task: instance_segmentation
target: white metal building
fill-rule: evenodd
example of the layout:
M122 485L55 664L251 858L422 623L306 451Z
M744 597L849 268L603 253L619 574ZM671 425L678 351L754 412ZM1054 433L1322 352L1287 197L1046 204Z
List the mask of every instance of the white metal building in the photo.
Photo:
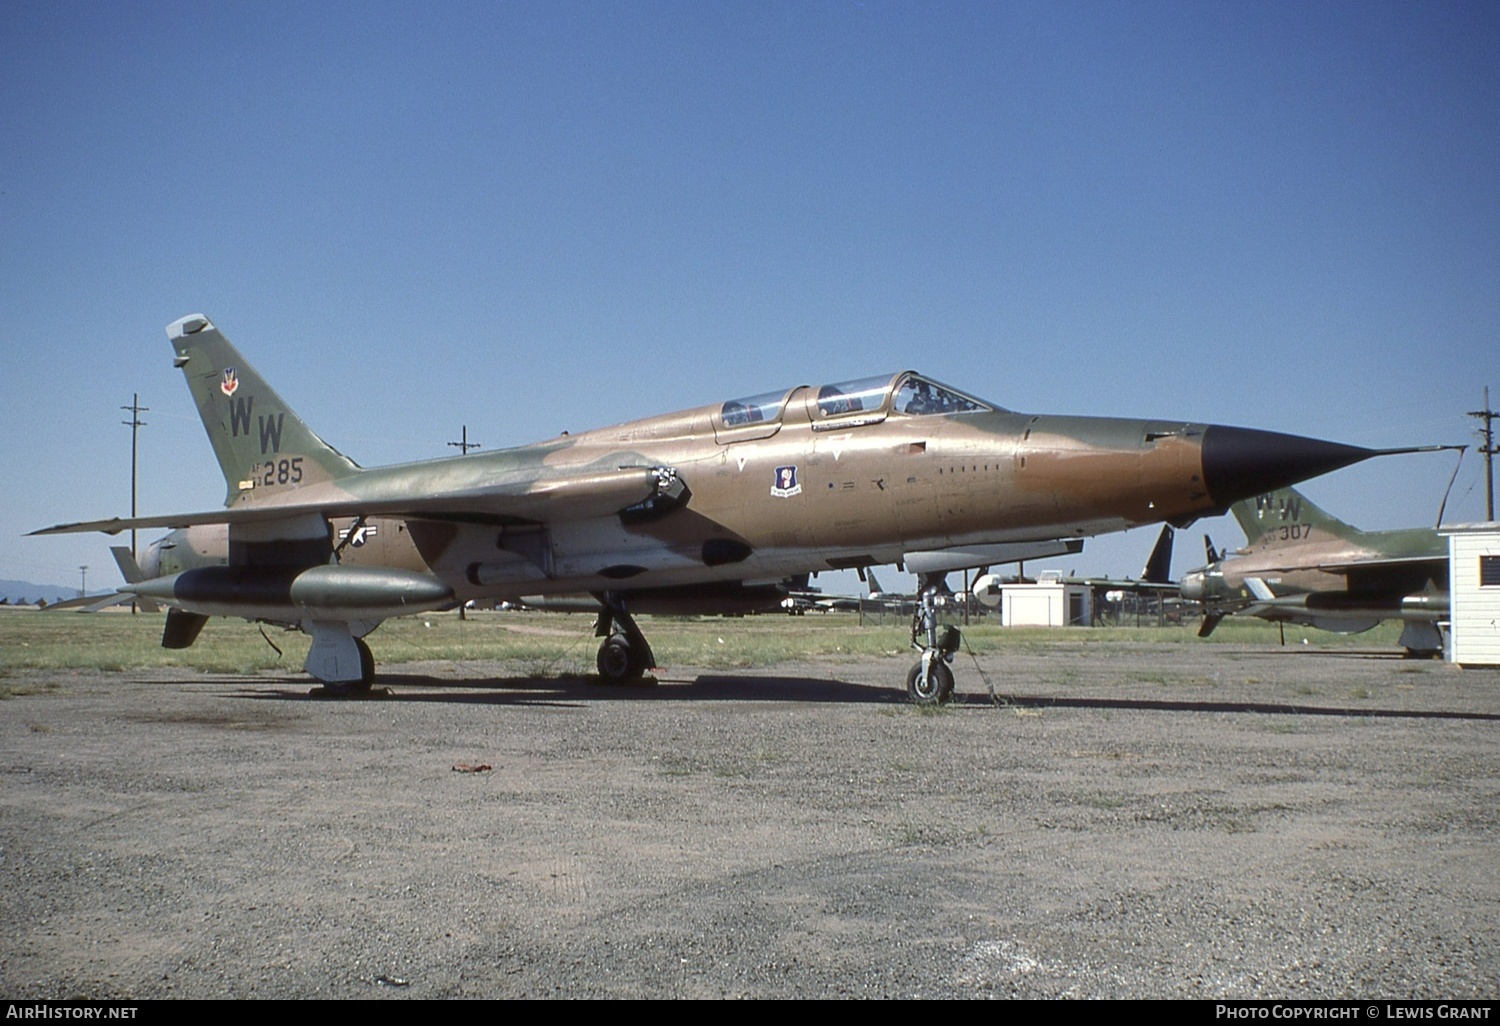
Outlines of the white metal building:
M1449 538L1451 625L1450 662L1461 665L1500 665L1500 522L1444 526L1439 532Z
M1091 623L1090 590L1087 586L1064 583L1059 572L1043 572L1035 584L1004 584L1001 588L1001 613L1003 626L1087 626Z

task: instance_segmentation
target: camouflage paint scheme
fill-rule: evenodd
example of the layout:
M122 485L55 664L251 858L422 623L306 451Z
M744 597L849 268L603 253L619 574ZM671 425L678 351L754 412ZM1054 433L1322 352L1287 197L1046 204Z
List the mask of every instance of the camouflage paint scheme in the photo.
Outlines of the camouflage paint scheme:
M361 638L387 617L481 601L576 593L597 595L624 631L630 658L600 672L625 678L649 667L649 648L630 622L626 605L702 591L706 610L742 591L815 571L903 562L931 573L1075 551L1080 537L1162 521L1183 524L1243 497L1361 460L1373 450L1269 432L1180 422L1027 415L1006 410L909 372L818 388L803 386L503 450L363 470L313 433L205 316L193 314L168 326L168 334L226 479L225 508L196 513L58 525L38 533L159 527L190 528L179 552L158 549L135 593L162 601L179 614L163 644L191 644L207 615L230 615L299 625L315 637L306 668L326 683L369 682L374 662ZM190 566L189 552L208 553L227 524L227 566Z
M1226 614L1252 615L1275 622L1295 623L1341 633L1360 633L1387 619L1400 619L1407 623L1400 642L1413 654L1441 653L1443 639L1434 624L1449 617L1448 543L1433 529L1416 528L1366 533L1328 514L1295 489L1287 488L1236 503L1231 510L1247 536L1247 547L1216 559L1210 544L1210 564L1183 575L1181 596L1202 603L1206 617L1200 634L1207 636Z

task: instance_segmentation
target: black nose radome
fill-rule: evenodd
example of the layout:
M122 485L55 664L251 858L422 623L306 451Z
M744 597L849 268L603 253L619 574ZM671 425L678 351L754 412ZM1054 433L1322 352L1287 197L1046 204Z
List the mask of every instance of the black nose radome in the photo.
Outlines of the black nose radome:
M1202 445L1202 463L1206 487L1216 506L1227 507L1240 500L1285 487L1380 454L1380 450L1261 430L1211 425L1205 430Z

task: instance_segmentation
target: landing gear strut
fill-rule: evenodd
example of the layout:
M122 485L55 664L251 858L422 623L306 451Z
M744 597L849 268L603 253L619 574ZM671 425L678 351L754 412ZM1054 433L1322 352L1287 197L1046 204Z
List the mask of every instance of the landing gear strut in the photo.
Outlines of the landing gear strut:
M960 644L961 636L957 629L948 625L938 626L935 598L938 589L930 586L922 592L920 604L913 617L912 630L912 646L922 652L921 658L913 666L906 677L909 700L916 705L936 705L948 703L952 696L954 680L950 664Z
M605 684L621 684L638 679L648 670L655 666L655 657L648 642L625 607L622 597L611 592L597 596L604 605L596 626L595 635L605 639L599 648L596 664L600 678Z

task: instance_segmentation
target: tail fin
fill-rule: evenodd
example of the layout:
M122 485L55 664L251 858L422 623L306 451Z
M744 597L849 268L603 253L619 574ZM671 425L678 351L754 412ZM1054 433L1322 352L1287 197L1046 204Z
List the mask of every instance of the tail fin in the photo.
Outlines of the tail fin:
M1171 525L1165 524L1142 572L1141 579L1144 583L1166 584L1171 582L1170 570L1175 533Z
M227 484L226 506L254 502L287 490L359 474L360 467L315 435L206 317L196 313L172 323L165 330L177 354L173 364L182 369Z
M1362 532L1327 513L1294 488L1286 488L1235 503L1232 512L1244 531L1250 546L1272 545L1314 537L1316 533L1350 539L1359 536Z
M883 590L880 585L874 574L873 569L866 569L866 576L868 587L868 591L870 595L879 595Z

